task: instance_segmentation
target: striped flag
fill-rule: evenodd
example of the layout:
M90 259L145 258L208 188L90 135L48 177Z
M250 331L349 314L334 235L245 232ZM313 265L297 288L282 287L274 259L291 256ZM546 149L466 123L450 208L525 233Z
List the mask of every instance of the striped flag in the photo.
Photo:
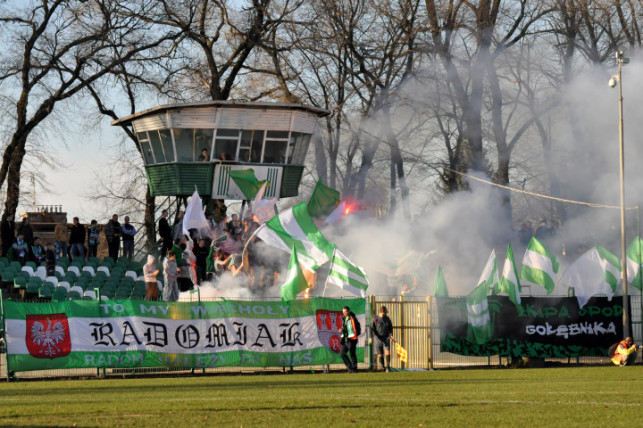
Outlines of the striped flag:
M400 344L396 342L395 347L398 358L401 362L408 363L408 354L407 350L403 348Z
M488 282L482 282L466 297L466 301L468 322L467 337L470 342L478 344L483 344L491 338L492 334L492 327L487 296L488 290Z
M367 276L363 269L352 262L333 245L334 249L327 279L327 282L335 285L355 295L362 297L366 297L366 290L369 284Z
M555 256L536 238L532 237L527 249L523 258L520 275L520 279L525 283L543 286L547 291L547 294L551 294L555 287L554 275L558 272L559 266Z
M520 298L521 288L520 283L511 245L509 243L500 281L500 291L507 293L512 302L517 305L521 303L521 296Z
M309 287L298 260L296 248L293 246L287 274L284 283L281 287L280 293L282 301L288 301L295 300L298 293L304 291Z
M637 236L629 247L626 254L627 270L627 277L630 284L643 292L643 277L641 271L641 266L643 263L643 240Z
M306 269L315 270L320 266L329 261L333 251L332 247L314 224L307 211L306 203L302 202L272 218L260 227L254 235L268 245L290 253L293 246L297 249L299 261Z
M604 273L605 280L610 287L613 293L616 292L617 286L621 279L622 266L619 258L615 255L600 245L596 245L596 249L600 257L601 263Z
M574 262L565 272L559 282L573 288L578 301L579 307L583 308L590 298L597 294L606 294L610 299L613 295L618 281L618 258L601 247L596 246L585 253L577 259ZM613 265L614 261L617 265Z
M499 286L497 263L495 254L495 250L492 251L485 267L478 281L477 286L484 285L487 290L491 290L495 295L500 291Z

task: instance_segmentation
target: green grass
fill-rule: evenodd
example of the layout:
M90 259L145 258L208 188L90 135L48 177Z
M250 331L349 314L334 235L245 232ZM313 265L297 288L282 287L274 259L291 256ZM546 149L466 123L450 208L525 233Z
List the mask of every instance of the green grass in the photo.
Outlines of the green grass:
M643 425L643 365L631 367L582 367L539 369L453 370L426 372L335 374L283 374L127 379L44 381L25 381L0 384L0 426L148 426L152 427L239 426L249 427L280 426L312 427L323 426L390 426L394 427L443 426L541 426L592 427L639 426Z

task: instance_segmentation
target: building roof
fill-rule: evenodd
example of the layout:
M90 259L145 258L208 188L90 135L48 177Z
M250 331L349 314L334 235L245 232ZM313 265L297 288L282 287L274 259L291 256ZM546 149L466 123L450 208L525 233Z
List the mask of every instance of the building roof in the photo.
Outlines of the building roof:
M171 110L211 107L216 108L222 107L225 108L264 108L294 110L300 110L316 114L320 117L329 115L330 111L320 108L298 104L284 103L258 102L239 101L211 101L207 102L202 102L175 104L169 104L158 106L138 112L133 114L111 122L112 126L129 124L135 120L150 115L154 115Z

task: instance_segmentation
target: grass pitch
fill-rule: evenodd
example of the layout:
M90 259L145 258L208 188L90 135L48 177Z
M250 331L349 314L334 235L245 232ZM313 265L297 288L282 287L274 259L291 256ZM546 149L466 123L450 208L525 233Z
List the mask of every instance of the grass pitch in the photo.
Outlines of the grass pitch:
M540 369L452 370L424 372L370 373L228 375L162 378L47 381L25 381L0 384L0 426L138 426L163 427L224 426L243 427L287 426L306 427L329 426L372 426L413 427L424 426L525 426L606 427L643 425L643 365L631 367L579 367Z

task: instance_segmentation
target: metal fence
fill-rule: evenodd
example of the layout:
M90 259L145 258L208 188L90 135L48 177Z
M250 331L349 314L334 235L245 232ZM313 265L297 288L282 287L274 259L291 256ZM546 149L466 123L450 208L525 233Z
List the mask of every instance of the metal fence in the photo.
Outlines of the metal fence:
M435 300L429 297L371 296L368 300L366 325L362 328L368 335L370 321L377 315L378 307L386 305L394 327L394 339L408 351L408 363L400 362L393 345L391 349L391 364L394 369L425 370L464 367L486 366L490 367L507 365L510 363L506 357L495 356L487 357L470 357L440 351L440 324ZM0 381L12 377L20 379L56 377L94 377L144 375L156 374L163 375L258 372L283 371L323 371L344 370L343 365L297 367L293 369L280 367L257 368L241 367L231 367L200 369L142 368L70 369L7 373L6 358L4 342L0 342ZM629 297L632 316L632 336L636 343L643 343L643 338L641 321L642 309L641 295ZM560 360L546 360L551 364L609 364L609 358L605 357L584 357ZM360 365L360 369L369 369L373 360L370 346L367 351L365 358L365 363ZM194 292L185 301L205 301ZM254 299L234 299L251 301ZM270 300L265 297L259 300Z

